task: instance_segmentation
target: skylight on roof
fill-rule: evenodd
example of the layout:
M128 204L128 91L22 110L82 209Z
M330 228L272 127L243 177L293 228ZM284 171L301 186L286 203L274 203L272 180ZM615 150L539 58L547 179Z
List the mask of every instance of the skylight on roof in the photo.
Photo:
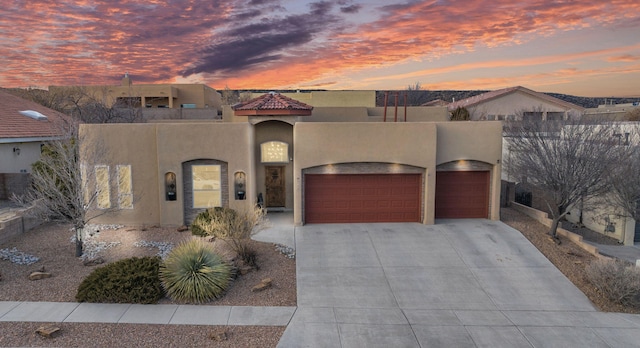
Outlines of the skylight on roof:
M47 116L44 115L39 112L32 110L24 110L18 112L23 115L31 118L36 120L45 121L47 120Z

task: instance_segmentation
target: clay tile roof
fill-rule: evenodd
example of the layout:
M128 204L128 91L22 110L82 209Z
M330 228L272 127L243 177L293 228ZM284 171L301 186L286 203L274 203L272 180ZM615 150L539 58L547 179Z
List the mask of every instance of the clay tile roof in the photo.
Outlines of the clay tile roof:
M310 115L313 107L304 103L274 92L265 94L233 107L236 116L257 115Z
M10 139L48 138L62 135L61 126L63 122L67 119L66 115L38 104L0 90L0 141ZM37 119L39 114L24 111L34 111L42 115L46 116L46 118ZM33 118L26 115L30 113L37 118Z

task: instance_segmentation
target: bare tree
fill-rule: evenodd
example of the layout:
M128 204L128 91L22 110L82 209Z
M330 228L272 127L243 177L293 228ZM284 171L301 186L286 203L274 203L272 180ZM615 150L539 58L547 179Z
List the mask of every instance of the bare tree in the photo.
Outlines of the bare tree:
M233 105L239 102L240 101L240 97L237 91L231 90L226 84L225 87L221 93L222 103L224 105Z
M469 121L470 119L470 115L467 109L463 107L458 107L453 111L451 113L450 121Z
M407 91L418 91L422 89L422 86L420 82L419 81L412 85L408 85L407 87Z
M505 161L505 169L512 177L521 179L541 194L542 199L546 205L552 219L549 234L555 238L559 221L564 218L570 208L583 200L600 195L609 190L611 178L608 174L620 159L621 153L619 147L612 145L613 125L609 124L596 125L577 120L565 121L530 121L510 122L505 128L505 138L508 154Z
M130 123L143 121L141 106L141 101L139 97L135 97L131 90L128 96L118 98L111 100L106 87L89 89L82 87L69 88L65 96L67 100L67 113L77 119L85 123Z
M108 87L93 87L72 86L68 87L56 88L49 91L38 89L28 89L23 91L19 96L60 112L64 113L84 123L125 123L144 122L141 106L141 97L136 97L131 89L128 95L123 97L118 97L114 99L109 97Z
M82 247L83 233L85 226L90 220L112 210L106 210L90 215L90 208L100 193L97 189L92 192L88 188L97 186L92 184L88 176L83 176L83 167L104 159L104 147L97 144L92 144L84 147L86 153L81 154L80 149L83 142L78 133L78 122L67 122L60 125L62 136L56 140L50 141L43 146L41 159L33 164L31 176L31 185L23 196L12 196L14 201L23 206L32 206L31 214L44 221L55 221L71 223L75 231L76 243L76 257L82 256Z
M405 91L400 93L400 99L399 105L404 105L404 99L406 95L407 101L407 106L419 106L429 101L427 98L428 94L426 90L423 90L423 87L420 82L414 82L416 84L408 85Z

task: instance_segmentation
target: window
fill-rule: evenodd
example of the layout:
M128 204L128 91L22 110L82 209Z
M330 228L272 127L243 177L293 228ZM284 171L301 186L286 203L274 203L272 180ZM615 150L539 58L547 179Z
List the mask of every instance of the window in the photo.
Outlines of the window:
M261 144L261 163L289 163L288 144L283 142L277 141L269 141Z
M221 165L193 165L192 168L193 196L193 208L206 208L222 206L221 187Z
M96 204L99 209L107 209L111 207L110 195L109 174L109 166L103 165L95 165L96 189Z
M129 165L117 165L117 177L118 199L118 204L119 208L124 209L133 209L133 196L132 189L131 166Z

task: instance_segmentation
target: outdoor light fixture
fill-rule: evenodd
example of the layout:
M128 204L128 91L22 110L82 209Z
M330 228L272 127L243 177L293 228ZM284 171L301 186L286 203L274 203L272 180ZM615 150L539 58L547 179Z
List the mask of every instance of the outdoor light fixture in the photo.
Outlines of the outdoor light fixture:
M20 155L20 151L21 151L19 147L14 147L13 149L13 153L16 155Z

